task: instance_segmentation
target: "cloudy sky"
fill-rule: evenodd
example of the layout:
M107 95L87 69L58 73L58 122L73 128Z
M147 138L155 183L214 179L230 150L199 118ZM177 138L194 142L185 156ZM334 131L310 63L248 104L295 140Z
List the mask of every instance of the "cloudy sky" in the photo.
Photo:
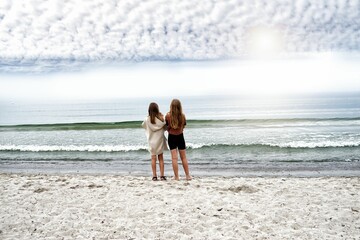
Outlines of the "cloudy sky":
M5 99L22 97L35 98L95 98L124 96L135 97L154 94L169 95L176 93L178 95L238 92L269 93L275 94L305 92L360 91L360 0L218 0L181 0L20 0L1 0L0 5L0 98ZM176 88L170 93L169 86Z

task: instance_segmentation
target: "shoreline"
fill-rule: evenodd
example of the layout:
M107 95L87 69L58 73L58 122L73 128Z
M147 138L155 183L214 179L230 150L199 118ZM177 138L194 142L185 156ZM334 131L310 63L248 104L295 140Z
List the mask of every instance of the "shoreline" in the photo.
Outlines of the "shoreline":
M287 172L281 173L259 172L245 172L241 174L233 175L235 174L210 174L198 174L190 172L193 177L200 178L360 178L360 172L356 171L340 172L327 171L325 172ZM103 172L45 172L27 171L29 172L19 171L15 171L9 172L0 170L0 175L41 175L50 176L54 175L65 176L88 176L99 176L130 177L137 177L152 178L152 174L150 172L146 173L125 173ZM164 174L168 178L172 178L174 174ZM184 174L180 174L181 177L185 177Z
M203 177L217 177L238 178L247 177L251 178L262 177L273 177L277 178L282 177L305 178L332 177L360 177L360 169L356 166L352 169L306 169L296 170L292 169L276 170L241 169L230 169L210 170L206 171L203 169L200 170L190 165L190 171L191 175L202 178ZM42 168L35 164L36 168L22 167L11 167L0 165L0 174L22 174L29 175L33 174L35 175L39 174L48 175L89 175L120 176L124 176L145 177L151 175L151 171L150 166L146 166L147 169L134 170L135 168L125 170L122 168L115 168L111 169L107 168L97 168L92 166L84 169L80 169L81 166L75 167L71 169L68 166L63 168L58 167L48 167ZM167 163L165 166L165 176L173 176L172 167ZM182 166L179 162L179 167L180 175L183 174ZM156 170L159 172L158 165Z
M288 177L196 177L191 181L152 181L146 176L135 176L79 174L16 174L0 173L0 204L0 239L42 239L76 238L85 239L95 238L116 239L293 239L319 239L360 238L360 177L324 177L310 178Z

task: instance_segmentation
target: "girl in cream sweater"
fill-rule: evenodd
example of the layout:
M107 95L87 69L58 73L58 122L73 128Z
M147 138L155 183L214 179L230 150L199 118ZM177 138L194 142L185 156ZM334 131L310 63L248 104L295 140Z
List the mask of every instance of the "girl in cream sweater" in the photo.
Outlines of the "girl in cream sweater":
M145 128L147 140L149 145L149 151L151 155L151 163L153 176L152 180L156 181L157 180L156 164L156 160L159 159L160 175L160 180L166 180L166 177L164 175L164 166L163 151L168 149L165 136L164 137L164 132L166 128L166 124L163 115L159 112L159 108L156 103L152 102L149 106L148 111L148 115L142 124L142 127Z

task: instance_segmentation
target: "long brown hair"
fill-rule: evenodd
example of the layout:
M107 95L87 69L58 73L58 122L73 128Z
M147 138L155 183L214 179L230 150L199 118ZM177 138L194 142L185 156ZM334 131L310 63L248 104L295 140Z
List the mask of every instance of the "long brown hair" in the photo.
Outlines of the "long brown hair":
M157 118L162 121L164 121L163 116L160 112L159 109L158 104L157 104L154 102L153 102L149 104L148 113L149 114L151 123L153 124L157 123L155 122L155 118Z
M176 99L173 99L170 105L170 118L171 116L170 126L171 128L176 129L183 127L183 126L185 123L185 116L182 111L182 106L180 100Z

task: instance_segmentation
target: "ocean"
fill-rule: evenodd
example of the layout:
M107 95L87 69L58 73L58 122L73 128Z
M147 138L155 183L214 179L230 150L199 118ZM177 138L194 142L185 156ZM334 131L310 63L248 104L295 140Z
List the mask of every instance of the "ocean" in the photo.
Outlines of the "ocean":
M184 134L187 145L187 154L191 174L197 176L360 176L360 94L330 94L283 97L265 97L261 98L237 96L210 96L180 97L187 120L187 124ZM152 101L159 103L160 111L165 114L169 109L171 98L136 98L95 101L53 102L22 102L0 101L0 172L29 173L90 173L136 175L151 176L150 155L147 150L145 131L141 127L141 123L147 115L148 104ZM164 153L166 175L172 176L170 151ZM180 163L180 171L183 175Z

